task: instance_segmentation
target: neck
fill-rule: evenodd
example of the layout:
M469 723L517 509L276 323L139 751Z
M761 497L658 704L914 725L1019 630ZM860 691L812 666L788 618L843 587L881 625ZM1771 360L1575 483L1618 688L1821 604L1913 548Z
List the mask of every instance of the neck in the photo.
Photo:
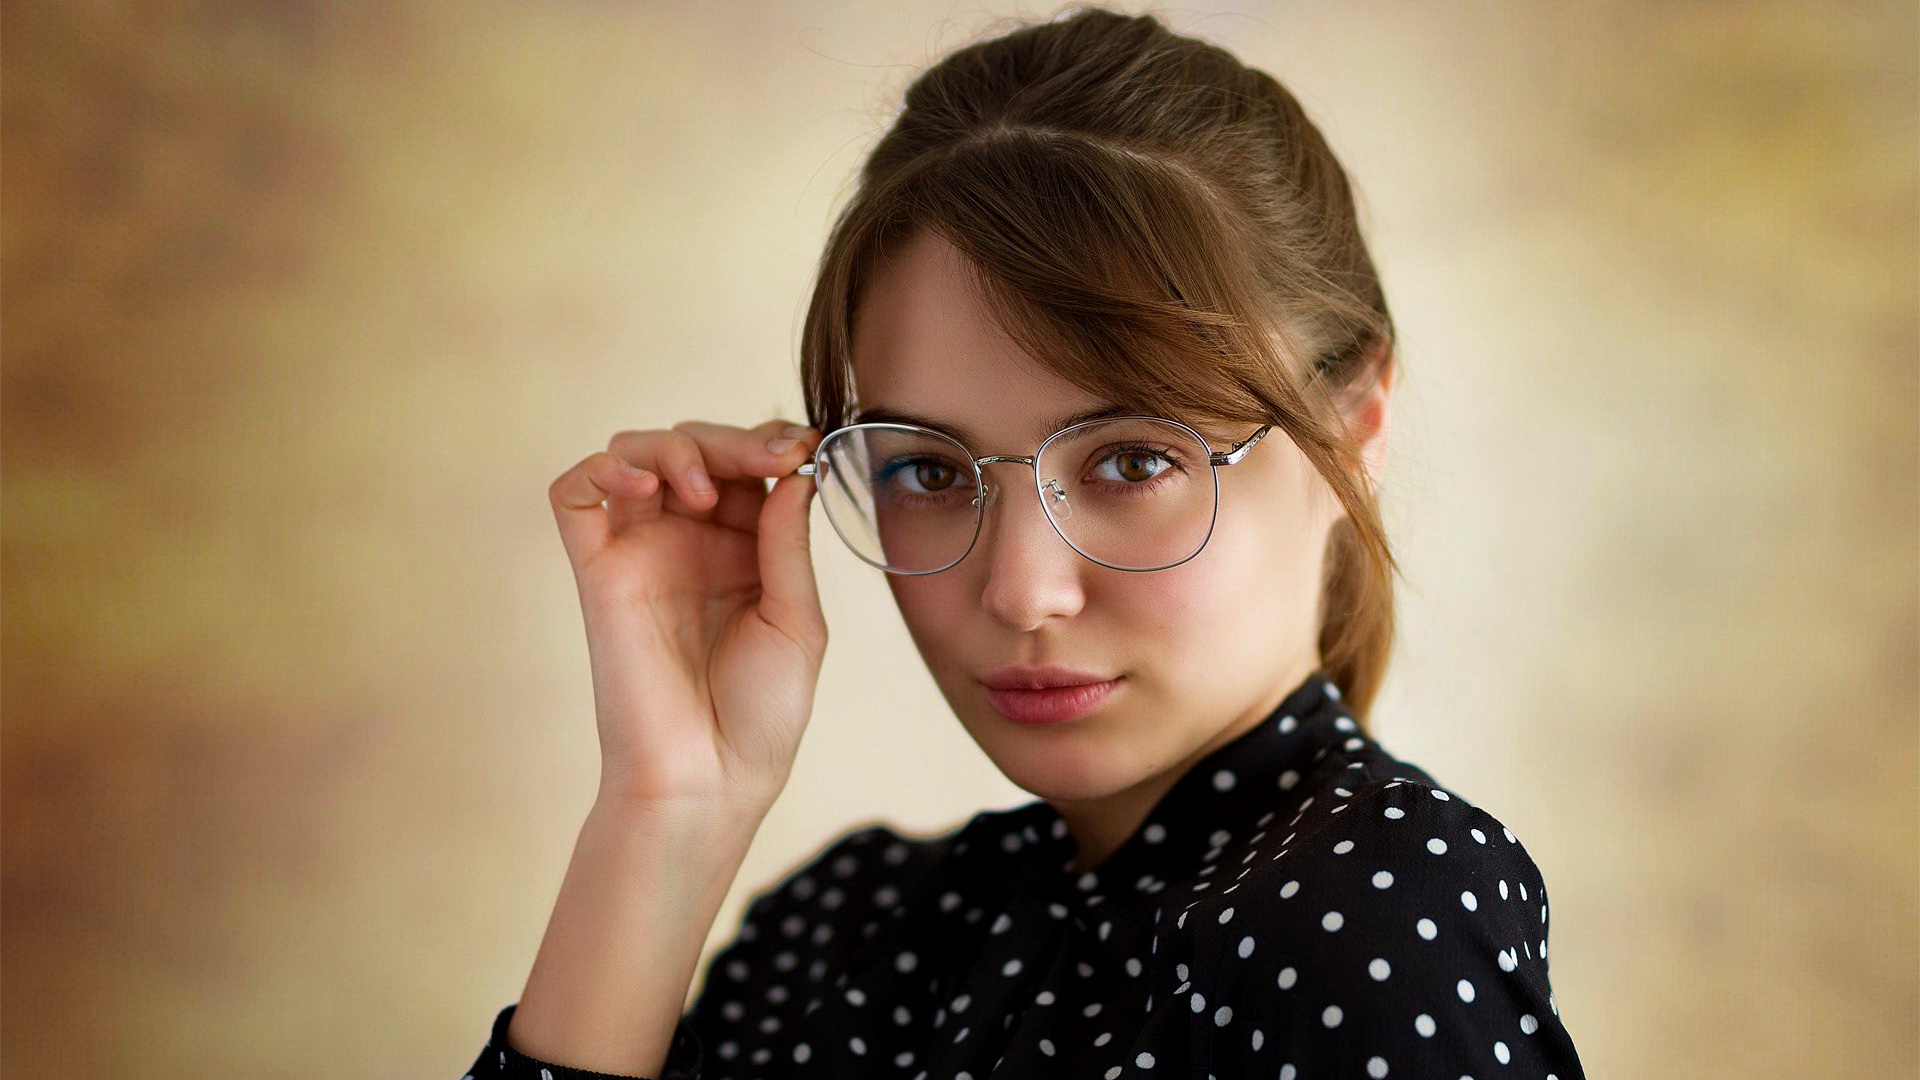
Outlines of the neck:
M1096 799L1068 801L1048 800L1065 822L1078 847L1071 871L1081 873L1096 869L1138 829L1162 798L1193 766L1220 747L1240 737L1265 718L1322 663L1317 647L1299 657L1260 700L1182 760L1130 787Z

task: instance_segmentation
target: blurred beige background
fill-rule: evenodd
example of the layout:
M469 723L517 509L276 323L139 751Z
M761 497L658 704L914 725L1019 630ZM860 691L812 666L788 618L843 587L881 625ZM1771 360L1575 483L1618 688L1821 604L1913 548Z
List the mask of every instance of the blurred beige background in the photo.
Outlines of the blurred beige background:
M584 635L545 485L621 428L803 416L794 367L800 318L829 217L913 72L999 17L1053 8L942 3L4 3L4 188L4 1071L29 1077L460 1076L527 975L599 769ZM1539 862L1553 898L1552 975L1561 1011L1593 1077L1909 1077L1920 1048L1916 727L1920 727L1920 265L1920 7L1910 3L1340 3L1163 5L1174 27L1219 42L1294 88L1354 174L1404 342L1387 510L1405 562L1403 641L1374 728L1385 743L1510 824ZM816 508L816 558L834 637L802 757L708 943L729 937L745 901L831 837L872 818L937 832L982 809L1026 802L951 720L875 573L840 548Z

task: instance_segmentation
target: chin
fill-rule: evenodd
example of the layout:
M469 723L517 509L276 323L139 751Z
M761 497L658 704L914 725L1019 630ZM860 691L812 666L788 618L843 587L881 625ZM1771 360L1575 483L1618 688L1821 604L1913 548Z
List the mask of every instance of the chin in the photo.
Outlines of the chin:
M982 712L968 726L970 734L999 770L1018 787L1038 797L1051 800L1074 801L1096 799L1124 789L1143 778L1116 774L1120 762L1111 741L1119 737L1112 727L1079 726L1081 721L1070 722L1057 731L1040 728L1026 729L983 705Z

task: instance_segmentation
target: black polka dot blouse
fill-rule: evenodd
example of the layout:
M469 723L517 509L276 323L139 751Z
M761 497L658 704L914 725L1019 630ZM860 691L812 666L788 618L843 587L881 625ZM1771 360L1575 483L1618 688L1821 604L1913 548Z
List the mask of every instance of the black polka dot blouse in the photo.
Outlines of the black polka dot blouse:
M1580 1080L1585 1074L1548 982L1546 885L1524 846L1500 821L1361 734L1324 670L1308 677L1262 723L1205 758L1174 785L1133 835L1092 872L1074 873L1075 846L1060 815L1045 801L977 814L957 830L929 839L871 823L842 835L750 903L735 937L713 957L697 1000L675 1031L664 1080L961 1080L1441 1078L1445 1080ZM595 1080L612 1075L530 1058L506 1043L513 1003L498 1013L472 1079Z

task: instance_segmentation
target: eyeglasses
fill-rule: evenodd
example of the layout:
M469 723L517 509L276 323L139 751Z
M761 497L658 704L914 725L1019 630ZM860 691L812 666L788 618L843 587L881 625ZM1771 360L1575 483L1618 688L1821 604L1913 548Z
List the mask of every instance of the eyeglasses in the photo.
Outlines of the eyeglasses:
M1218 468L1238 463L1272 427L1266 424L1227 451L1215 452L1196 430L1179 422L1147 415L1090 420L1055 432L1031 455L973 456L958 440L922 426L887 422L860 423L836 429L820 443L813 460L795 471L815 478L830 524L861 560L894 575L925 575L952 567L970 552L1000 487L984 482L982 466L1015 462L1032 467L1036 492L1055 531L1075 551L1101 566L1130 571L1165 570L1195 557L1210 538L1218 508Z

